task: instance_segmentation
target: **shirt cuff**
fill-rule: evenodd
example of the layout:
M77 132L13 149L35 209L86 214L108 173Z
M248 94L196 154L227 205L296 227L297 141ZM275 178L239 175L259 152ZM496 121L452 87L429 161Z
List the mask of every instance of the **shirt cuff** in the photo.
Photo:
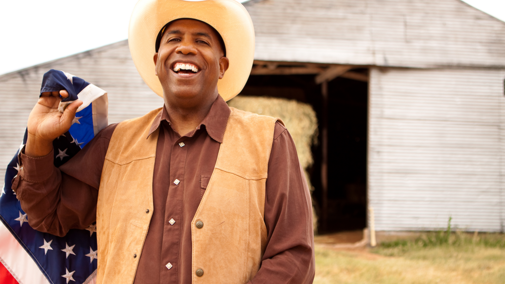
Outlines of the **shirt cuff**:
M23 180L33 183L42 182L49 178L52 174L55 168L54 163L54 149L48 154L41 157L34 157L24 154L24 151L19 154L20 165L22 166L22 170L19 173Z

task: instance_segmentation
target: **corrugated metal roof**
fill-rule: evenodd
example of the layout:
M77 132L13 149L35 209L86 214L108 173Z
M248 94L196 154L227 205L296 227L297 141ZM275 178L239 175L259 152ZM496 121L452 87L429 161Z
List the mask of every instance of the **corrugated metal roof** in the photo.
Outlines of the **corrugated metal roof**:
M458 70L424 70L390 69L381 72L377 67L371 71L370 92L369 142L369 205L375 209L376 230L428 230L445 228L450 216L455 227L466 230L493 231L503 231L505 218L505 195L503 175L505 150L503 145L505 114L504 80L505 70L466 69Z
M256 29L256 48L255 59L260 60L306 62L407 67L478 66L505 67L505 23L482 12L458 0L271 0L245 2L246 7L250 13Z

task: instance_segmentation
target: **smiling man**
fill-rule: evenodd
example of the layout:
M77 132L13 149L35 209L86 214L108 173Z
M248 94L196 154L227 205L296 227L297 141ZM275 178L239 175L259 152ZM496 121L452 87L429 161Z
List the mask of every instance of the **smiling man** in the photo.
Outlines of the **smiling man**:
M312 283L314 276L314 261L310 195L298 160L294 143L282 122L274 118L252 114L228 107L225 101L234 97L241 91L250 73L254 51L254 32L249 15L242 5L232 0L223 0L191 2L179 0L140 0L132 16L129 39L132 57L143 79L156 93L164 97L164 107L139 118L108 126L72 159L58 169L53 166L52 140L68 130L80 101L70 104L63 113L58 113L59 95L66 97L66 91L44 94L32 111L28 124L28 141L19 158L23 166L13 187L31 226L38 230L62 236L72 229L83 229L96 222L98 245L98 283Z

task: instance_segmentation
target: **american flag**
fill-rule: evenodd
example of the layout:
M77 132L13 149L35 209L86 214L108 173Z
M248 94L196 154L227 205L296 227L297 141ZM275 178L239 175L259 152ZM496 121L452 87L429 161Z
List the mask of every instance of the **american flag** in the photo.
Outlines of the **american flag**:
M21 208L20 204L11 188L13 179L19 170L18 151L7 167L5 178L5 185L0 195L0 283L38 284L43 283L95 283L97 263L97 252L96 225L91 225L87 230L72 230L64 237L58 237L50 234L38 232L31 228L27 221L29 217ZM79 98L83 103L77 113L70 130L53 141L55 159L54 163L57 168L65 163L83 147L102 129L107 125L107 96L106 92L82 79L65 72L52 69L44 74L41 92L66 90L70 95L59 104L63 109L66 104ZM20 148L25 144L27 135L26 131Z

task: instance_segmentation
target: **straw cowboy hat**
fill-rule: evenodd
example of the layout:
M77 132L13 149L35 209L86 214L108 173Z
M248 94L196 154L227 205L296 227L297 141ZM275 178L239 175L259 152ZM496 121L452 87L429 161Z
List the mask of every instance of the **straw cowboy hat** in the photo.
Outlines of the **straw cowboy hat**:
M250 74L253 62L255 41L253 24L249 14L243 5L234 0L139 0L131 16L129 27L129 47L135 65L145 83L157 94L162 97L163 90L158 78L155 74L155 66L153 59L158 32L168 23L178 19L193 19L201 21L213 27L221 36L225 44L226 56L229 60L229 67L224 76L218 83L218 92L226 100L233 98L242 90Z

